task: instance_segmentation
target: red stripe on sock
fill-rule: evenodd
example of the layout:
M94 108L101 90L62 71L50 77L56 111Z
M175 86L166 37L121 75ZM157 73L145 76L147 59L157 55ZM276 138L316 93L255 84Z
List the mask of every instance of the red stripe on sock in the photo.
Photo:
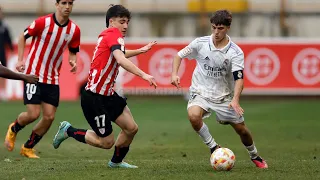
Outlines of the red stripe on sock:
M116 151L116 156L120 156L120 148L117 148Z
M29 144L27 144L31 146L33 144L35 136L35 133L33 131L31 137Z
M86 132L79 131L77 131L73 133L75 134L73 135L86 135Z

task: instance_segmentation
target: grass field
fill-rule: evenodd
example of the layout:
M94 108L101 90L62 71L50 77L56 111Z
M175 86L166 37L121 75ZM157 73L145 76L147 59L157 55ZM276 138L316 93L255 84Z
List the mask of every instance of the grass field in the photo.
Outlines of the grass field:
M229 172L214 172L209 164L209 151L192 129L187 119L186 110L186 101L181 98L166 97L162 98L143 98L129 97L128 104L139 126L139 131L132 145L126 161L139 165L139 169L109 169L106 164L113 154L113 150L104 150L95 148L79 143L72 139L65 141L58 150L53 149L51 142L60 121L69 120L75 127L88 128L87 123L83 117L79 102L65 102L61 104L56 116L56 120L47 134L36 147L41 159L35 160L23 158L19 154L20 147L27 139L33 126L29 126L20 132L17 138L16 149L12 152L7 152L3 146L0 149L0 179L24 180L37 180L54 179L58 180L71 179L83 180L114 179L128 179L132 180L139 179L186 179L190 180L197 179L287 179L320 179L320 121L319 100L243 100L242 105L245 110L246 123L253 133L258 150L267 161L270 169L265 170L257 169L249 159L246 151L238 137L229 126L220 125L216 123L214 116L206 120L211 132L218 143L233 150L236 156L236 164L233 170ZM1 120L0 125L0 140L3 142L8 124L15 119L18 113L25 109L21 102L0 103ZM119 129L114 126L115 131L119 133ZM4 160L10 158L10 163Z

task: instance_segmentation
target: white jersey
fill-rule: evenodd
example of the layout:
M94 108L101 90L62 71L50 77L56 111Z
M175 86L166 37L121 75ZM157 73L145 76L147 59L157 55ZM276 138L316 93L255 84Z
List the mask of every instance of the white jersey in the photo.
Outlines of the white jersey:
M214 102L219 103L224 102L224 101L233 97L234 87L234 83L233 72L245 69L244 68L244 54L240 47L231 41L230 37L228 35L229 40L228 44L222 49L218 49L214 46L213 41L212 35L198 38L194 40L187 46L183 49L178 52L178 56L181 58L195 59L197 63L196 67L193 73L192 79L192 83L190 89L190 94L198 94L207 99Z

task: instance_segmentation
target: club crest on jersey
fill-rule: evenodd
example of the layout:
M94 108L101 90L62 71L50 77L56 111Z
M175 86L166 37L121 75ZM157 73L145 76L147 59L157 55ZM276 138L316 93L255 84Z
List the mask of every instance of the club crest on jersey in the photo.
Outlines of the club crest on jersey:
M229 60L227 59L226 58L223 64L226 68L227 67L229 63Z
M71 39L71 35L69 34L65 34L65 39L64 37L65 41L69 41Z
M31 29L34 29L35 27L35 21L34 21L30 24L29 28Z

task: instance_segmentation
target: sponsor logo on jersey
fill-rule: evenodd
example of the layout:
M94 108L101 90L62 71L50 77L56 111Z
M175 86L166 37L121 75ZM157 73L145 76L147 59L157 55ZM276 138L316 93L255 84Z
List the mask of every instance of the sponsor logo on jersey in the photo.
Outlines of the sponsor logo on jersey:
M219 67L220 66L211 67L210 65L204 64L204 68L207 72L207 76L210 77L218 78L219 77L223 76L227 70L227 68L223 66Z

